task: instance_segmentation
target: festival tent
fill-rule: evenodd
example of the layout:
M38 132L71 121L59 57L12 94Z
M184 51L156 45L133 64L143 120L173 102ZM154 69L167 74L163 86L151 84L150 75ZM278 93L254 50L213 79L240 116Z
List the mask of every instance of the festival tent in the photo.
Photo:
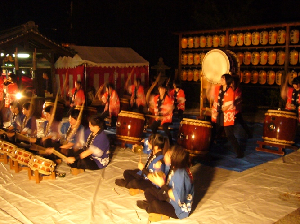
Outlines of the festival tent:
M131 82L132 84L135 78L140 78L143 85L147 88L149 81L149 62L147 61L131 48L111 47L100 47L78 46L71 46L71 49L75 51L76 53L74 57L59 57L55 64L55 75L59 93L65 96L67 91L73 88L75 81L80 80L86 88L94 87L96 92L101 85L108 82L114 84L119 96L123 92L122 90L129 74L134 68L134 75L131 76ZM65 84L67 88L64 87Z

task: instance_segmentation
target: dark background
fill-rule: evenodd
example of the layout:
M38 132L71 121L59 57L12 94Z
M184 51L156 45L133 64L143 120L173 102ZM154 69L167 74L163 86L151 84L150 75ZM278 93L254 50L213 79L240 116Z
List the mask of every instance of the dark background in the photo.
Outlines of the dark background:
M300 0L284 0L278 1L264 0L260 1L256 0L232 0L228 1L220 0L125 0L40 0L27 0L11 1L1 1L0 7L1 13L0 30L8 29L33 20L39 27L40 32L48 38L58 43L71 43L84 46L119 47L130 47L151 63L150 67L158 62L159 57L163 58L166 65L172 68L168 73L174 73L174 69L178 67L178 37L174 32L208 29L215 29L241 26L300 21Z

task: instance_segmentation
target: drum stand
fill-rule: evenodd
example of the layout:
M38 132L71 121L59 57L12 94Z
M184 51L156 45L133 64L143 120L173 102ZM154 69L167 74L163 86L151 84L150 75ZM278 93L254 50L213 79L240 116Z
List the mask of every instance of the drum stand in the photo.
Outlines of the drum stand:
M10 165L10 169L12 169L16 172L14 173L17 173L23 170L29 170L27 169L31 170L29 169L31 168L23 166L19 166L19 162L17 161L18 160L14 161L11 159L9 159Z
M0 162L4 162L2 163L7 164L9 160L7 154L8 153L4 153L0 155Z
M38 170L36 170L34 171L34 175L32 175L32 171L29 167L28 172L29 181L30 180L35 180L37 184L40 183L41 180L55 180L56 178L55 172L53 172L49 175L47 175L41 176Z
M283 150L286 148L293 149L291 150L295 150L299 149L295 146L285 145L273 143L267 142L257 141L257 144L259 144L259 147L256 147L255 150L258 151L262 151L271 153L280 155L284 155L286 153ZM276 148L278 148L278 150L274 150L265 148L262 146L270 146Z

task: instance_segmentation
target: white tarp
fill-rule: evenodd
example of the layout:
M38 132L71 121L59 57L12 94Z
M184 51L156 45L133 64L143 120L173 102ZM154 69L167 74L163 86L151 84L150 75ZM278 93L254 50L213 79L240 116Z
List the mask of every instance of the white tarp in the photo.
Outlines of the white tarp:
M65 57L59 57L55 64L55 69L64 68L74 68L79 65L85 64L91 67L130 67L149 66L149 62L142 57L136 52L132 48L110 47L100 47L78 46L71 46L77 53L73 58L64 56Z

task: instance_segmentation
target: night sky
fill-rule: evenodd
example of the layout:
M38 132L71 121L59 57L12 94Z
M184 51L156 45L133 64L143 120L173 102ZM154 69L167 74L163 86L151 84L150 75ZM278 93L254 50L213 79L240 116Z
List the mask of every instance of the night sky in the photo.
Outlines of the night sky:
M244 1L238 0L223 1L217 0L97 0L31 0L11 1L1 1L0 7L1 11L0 30L8 29L33 20L39 27L39 31L45 36L58 43L72 43L83 46L120 47L130 47L150 62L150 66L156 65L159 57L163 57L165 64L171 67L171 74L178 65L178 37L174 32L207 29L216 29L241 26L257 25L275 23L300 21L300 0L284 0L278 1L272 0L248 0Z

